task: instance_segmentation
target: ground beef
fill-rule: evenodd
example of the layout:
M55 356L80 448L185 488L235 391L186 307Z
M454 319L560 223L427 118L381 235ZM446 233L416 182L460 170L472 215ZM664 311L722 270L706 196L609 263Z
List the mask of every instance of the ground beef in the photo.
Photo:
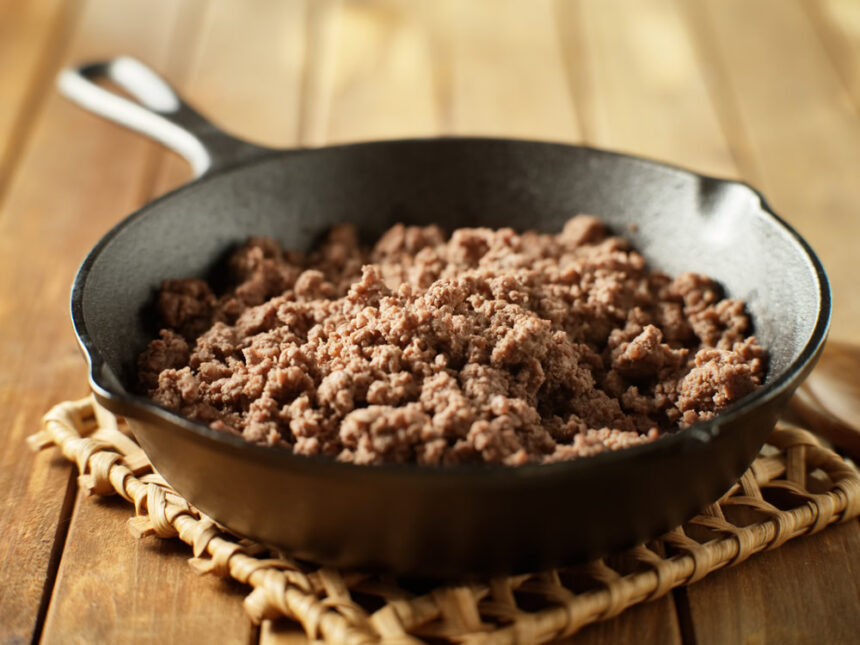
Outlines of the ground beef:
M673 279L647 269L644 260L624 239L609 235L597 217L576 216L556 235L500 229L458 229L448 239L438 227L393 226L371 249L362 248L351 225L336 226L321 245L306 254L283 250L271 239L251 238L228 262L234 286L218 297L203 280L166 280L156 302L164 327L139 358L141 388L158 404L256 443L289 447L295 454L322 455L353 463L412 462L423 464L552 462L653 441L661 434L709 418L761 385L765 367L764 350L755 342L742 301L723 299L719 286L707 277L688 273Z

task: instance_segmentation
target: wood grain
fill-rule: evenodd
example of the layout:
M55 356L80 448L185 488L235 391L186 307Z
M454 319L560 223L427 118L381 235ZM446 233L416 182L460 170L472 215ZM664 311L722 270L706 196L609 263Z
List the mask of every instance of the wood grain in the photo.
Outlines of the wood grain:
M830 528L820 534L791 541L774 551L757 555L751 560L736 567L720 571L687 588L696 644L701 645L747 642L855 644L860 628L860 564L856 555L860 550L860 531L856 520L848 524Z
M103 169L91 174L88 187L85 174L90 162L107 157L101 153L111 132L102 130L77 155L64 142L76 127L85 138L90 126L71 115L55 96L50 95L43 109L38 100L29 104L33 111L54 116L41 119L29 137L23 138L15 172L11 174L0 217L0 353L4 370L0 370L0 488L5 492L0 507L0 624L0 641L28 641L37 625L45 584L52 582L55 560L59 557L71 506L65 502L73 484L68 465L50 453L31 455L23 439L38 427L40 416L57 400L80 397L86 390L85 372L65 313L69 285L77 263L107 222L92 217L94 208L108 202L82 198L106 177ZM32 88L52 86L61 47L31 69L34 75L25 85ZM20 28L38 44L45 41L36 28L38 20L27 24L9 23L11 29ZM103 189L105 200L122 201L111 185ZM128 167L121 163L113 166L114 178L121 178ZM95 52L91 43L81 44L77 45L79 55ZM87 40L96 26L92 20L80 31ZM6 3L6 10L25 11L20 3ZM91 228L79 226L81 216L90 215ZM51 32L52 21L44 16L40 24ZM83 190L77 198L69 193L81 183ZM118 47L121 42L113 40L102 45Z
M860 124L846 90L800 5L779 0L763 0L752 3L739 0L711 3L695 0L690 3L693 27L697 36L714 44L705 63L725 70L720 76L727 84L717 90L730 96L743 124L742 132L728 131L730 141L744 136L760 174L758 181L774 208L802 233L822 259L830 278L834 297L832 337L860 343L860 294L856 281L856 244L846 242L860 239L860 220L857 216L860 187Z
M63 641L63 635L75 630L85 642L146 642L154 639L169 642L184 642L199 639L217 642L246 642L257 637L242 607L241 596L248 591L235 586L225 593L225 585L212 576L201 581L182 561L190 555L184 548L156 540L134 541L127 533L123 519L128 516L127 506L105 507L83 499L73 521L45 631L45 642ZM217 2L204 13L205 21L190 22L201 15L198 11L174 15L182 39L169 38L166 67L158 67L190 102L206 106L206 111L244 136L285 144L295 140L300 73L295 54L303 49L303 2L262 4L257 12L238 12L236 3ZM189 173L186 164L171 154L155 151L155 184L145 169L139 177L148 192L160 192L186 180ZM108 538L100 529L100 539L110 540L109 567L89 536L94 526L111 526ZM257 47L239 48L235 34L265 32ZM263 69L264 76L247 74L249 69ZM203 31L197 39L190 37L196 27ZM226 64L223 52L232 52L230 64ZM170 594L158 593L163 589L171 590ZM269 77L276 82L260 82ZM291 110L286 99L294 102Z
M3 641L31 639L43 585L51 592L50 555L70 469L49 452L31 457L23 438L38 427L39 418L55 401L82 396L86 391L85 370L67 316L68 289L77 266L96 239L126 212L139 204L139 180L149 145L140 138L92 118L51 91L10 184L0 223L0 325L4 331L0 340L4 368L0 375L0 446L4 462L0 476L5 493L0 522L0 542L3 584L0 629ZM115 2L96 0L87 5L65 60L103 57L123 51L166 66L169 25L175 16L172 2ZM117 563L101 557L99 537L89 552L92 577L97 578ZM54 618L44 637L57 641L81 625ZM78 532L98 538L103 527L100 522L85 525L87 514L77 520ZM63 558L60 571L81 564L81 560ZM117 597L107 592L101 598L111 604ZM47 79L53 83L54 68ZM131 605L118 608L131 612ZM74 594L64 597L74 603Z
M438 135L440 123L440 112L434 82L434 49L427 23L421 19L424 9L417 3L400 0L369 0L327 4L321 18L331 21L331 27L324 31L326 38L314 55L331 58L332 71L325 80L329 85L318 90L316 98L327 106L322 108L329 118L324 127L325 139L329 143L363 140Z
M302 0L263 0L255 2L253 10L241 3L216 0L207 13L200 44L185 93L189 101L204 108L214 121L238 137L272 147L290 147L295 145L299 120L302 76L305 63L305 43L304 39L306 2Z
M254 11L248 11L242 3L215 0L206 10L197 46L187 53L187 70L180 88L183 98L231 135L271 147L296 147L298 140L305 55L306 0L269 0L257 3ZM156 161L158 168L153 181L148 186L148 198L153 198L190 181L191 175L187 162L170 153L161 152ZM249 47L247 34L255 34Z
M860 115L860 4L854 0L799 0L806 11L812 25L817 32L823 46L830 56L835 68L840 75L854 101L854 111Z
M730 3L708 4L694 2L687 13L691 32L698 40L705 65L720 67L714 88L716 106L733 106L744 127L726 132L733 147L751 154L764 189L791 222L809 237L831 270L838 306L855 306L857 291L849 288L847 257L834 258L851 248L839 242L848 232L842 224L848 212L824 207L823 200L842 199L855 192L857 185L838 164L846 161L856 169L860 158L842 142L855 140L855 126L832 100L839 87L800 12L788 3ZM685 608L695 643L718 643L744 640L783 642L851 642L845 637L860 630L860 613L854 600L858 573L850 556L860 545L860 524L853 522L835 531L786 545L776 552L758 556L736 568L719 573L686 590ZM856 322L836 316L837 331L849 336L857 333ZM822 601L824 589L833 589L834 604L846 604L835 620L833 604ZM841 132L839 142L821 140L821 133L829 130ZM813 165L821 161L831 173ZM787 65L793 74L780 73ZM780 50L780 58L768 53ZM799 563L815 563L812 569ZM810 181L800 181L804 173Z
M694 45L696 34L673 3L656 0L641 2L613 1L600 4L599 11L594 4L583 3L579 14L569 14L573 21L580 21L570 33L583 35L584 43L577 48L586 67L578 73L593 82L579 85L581 93L578 104L591 114L583 121L592 128L585 133L593 143L666 159L705 171L723 175L737 176L750 165L738 167L736 159L743 160L751 146L744 138L744 132L725 128L734 122L730 115L719 115L717 108L738 100L735 96L713 96L706 90L708 77L704 71L712 61L696 61ZM693 616L738 614L739 603L703 590L687 598ZM827 609L819 605L817 611L806 611L807 620L795 620L800 630L819 624ZM777 577L793 575L788 560L777 560ZM754 572L769 565L754 560L743 565L746 571ZM807 602L813 602L814 596L808 588L794 590L793 599L805 592ZM726 75L736 79L740 72L732 66ZM739 639L723 638L711 642L735 642ZM767 587L753 584L761 594ZM717 86L716 91L728 92L725 86ZM729 140L740 154L733 155ZM841 185L834 182L833 190L841 190ZM758 580L752 572L749 581ZM742 18L737 14L732 24Z
M431 41L436 43L433 64L445 134L515 137L573 142L581 140L579 124L569 90L552 0L540 0L526 5L518 0L495 1L491 13L484 4L446 0L432 3L428 21L432 27Z
M242 585L230 583L216 576L197 576L186 563L191 554L189 548L178 540L145 539L137 541L127 532L126 523L132 512L128 502L117 497L105 499L90 499L82 492L79 497L41 643L121 643L128 644L213 642L224 643L248 643L255 632L244 611L242 600L247 591Z
M617 617L606 621L595 623L586 627L574 635L558 641L559 644L572 645L596 645L610 643L658 643L662 645L679 644L683 642L671 595L655 601L633 606Z
M0 3L0 99L0 196L12 170L17 156L27 137L48 85L47 74L56 55L63 49L67 34L77 14L77 3L60 0L34 0L30 2L16 2L6 0Z
M574 77L580 76L578 103L582 115L586 140L593 145L651 157L713 175L736 176L737 171L731 151L724 138L717 115L709 96L703 72L695 57L691 38L673 0L606 0L600 3L559 3L559 27L566 41L581 40L575 49L568 47L568 64Z

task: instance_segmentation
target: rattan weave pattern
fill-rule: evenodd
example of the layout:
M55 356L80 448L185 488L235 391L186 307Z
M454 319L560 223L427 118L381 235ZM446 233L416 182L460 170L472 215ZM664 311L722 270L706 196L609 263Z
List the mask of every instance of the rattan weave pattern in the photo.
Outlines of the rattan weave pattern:
M175 493L153 469L123 423L88 398L55 406L43 417L43 429L28 439L35 449L58 446L67 459L78 464L80 487L94 495L118 494L135 504L135 516L128 521L133 536L177 537L192 547L191 565L196 572L229 576L253 588L243 603L253 622L283 616L300 623L310 638L339 643L401 643L430 638L472 643L538 643L574 633L585 625L614 616L632 605L660 597L676 586L691 584L715 570L741 562L756 552L779 547L787 540L860 515L860 474L835 453L821 446L811 433L797 428L777 427L757 461L724 496L690 521L653 542L583 566L462 584L441 586L406 584L389 577L317 567L285 557L257 544L234 537Z

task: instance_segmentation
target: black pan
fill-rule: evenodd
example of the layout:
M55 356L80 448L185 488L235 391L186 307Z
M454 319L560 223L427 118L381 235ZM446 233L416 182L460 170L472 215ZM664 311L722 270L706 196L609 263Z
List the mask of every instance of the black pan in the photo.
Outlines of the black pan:
M647 540L685 520L723 493L751 463L792 393L811 368L824 342L830 318L830 291L821 263L799 235L771 211L759 193L744 184L702 176L653 161L577 146L498 139L452 138L375 142L315 149L276 151L253 146L224 134L189 108L152 71L130 58L64 71L59 82L65 94L91 110L150 135L189 159L198 179L128 216L100 240L80 267L70 300L74 327L90 365L90 384L99 404L128 419L138 440L164 478L193 504L239 534L284 548L294 555L329 564L435 576L525 571L588 559ZM157 332L151 301L163 279L210 275L228 250L252 235L271 235L290 248L306 248L332 224L352 220L370 241L393 223L530 228L556 232L573 213L596 213L642 251L652 267L673 274L690 269L719 279L729 295L746 300L758 337L769 353L767 384L716 418L639 447L553 465L425 467L394 465L367 467L293 455L284 450L251 445L157 406L136 393L136 357ZM92 83L96 77L111 79L141 101L136 104Z

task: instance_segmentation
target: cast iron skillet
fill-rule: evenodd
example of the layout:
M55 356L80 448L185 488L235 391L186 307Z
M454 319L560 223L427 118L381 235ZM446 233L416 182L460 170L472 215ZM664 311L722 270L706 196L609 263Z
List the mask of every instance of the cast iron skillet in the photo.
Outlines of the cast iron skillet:
M233 530L321 563L436 576L523 571L583 560L646 540L680 523L720 495L748 467L792 393L811 368L826 338L831 306L828 283L821 264L805 241L769 209L760 194L744 184L707 177L651 161L578 146L496 139L452 138L375 142L315 149L272 151L229 137L187 107L155 73L131 58L64 71L59 84L65 94L88 109L149 135L186 157L198 179L125 218L99 241L82 264L72 290L71 311L76 333L89 362L91 387L100 405L128 418L136 437L161 474L192 503ZM135 392L135 358L157 332L151 306L156 287L166 278L210 275L229 249L252 235L272 235L288 247L306 248L332 224L352 220L370 241L393 223L530 228L557 232L568 217L580 212L598 214L642 251L652 267L674 274L688 269L716 277L731 296L745 299L770 362L766 385L713 420L641 446L566 463L515 468L484 466L426 468L411 466L354 466L251 445L160 408ZM96 77L111 79L139 100L137 104L92 83Z

